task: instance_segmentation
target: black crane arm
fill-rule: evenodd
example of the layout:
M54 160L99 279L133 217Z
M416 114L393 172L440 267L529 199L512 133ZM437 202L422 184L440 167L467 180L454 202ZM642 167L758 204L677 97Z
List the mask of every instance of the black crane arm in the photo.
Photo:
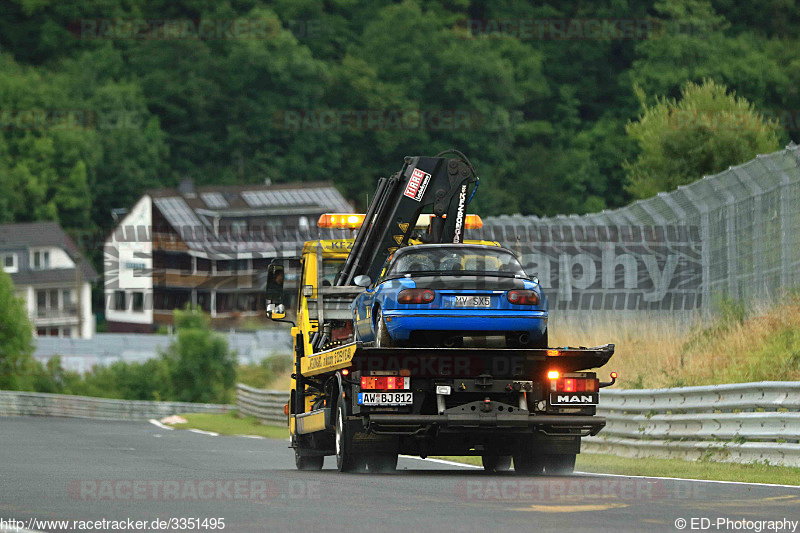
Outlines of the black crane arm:
M368 208L365 219L337 281L336 285L352 285L354 277L364 274L376 280L387 257L396 249L407 244L414 231L419 216L425 211L432 214L429 230L422 238L425 243L459 243L463 241L469 184L479 181L472 166L464 155L457 151L448 151L433 157L406 157L402 169L389 178L380 178L374 198ZM440 156L449 152L455 153L457 157L446 158Z

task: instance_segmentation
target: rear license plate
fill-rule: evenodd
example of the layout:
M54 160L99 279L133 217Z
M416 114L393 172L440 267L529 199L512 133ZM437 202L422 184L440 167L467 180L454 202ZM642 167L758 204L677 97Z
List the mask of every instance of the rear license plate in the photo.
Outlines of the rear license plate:
M453 303L454 307L466 307L489 308L491 305L491 296L460 295L453 296Z
M358 405L408 405L412 404L413 398L413 393L409 392L375 392L373 393L363 392L358 394Z
M597 393L588 393L550 392L550 401L551 405L568 405L572 406L579 405L597 405L599 396Z

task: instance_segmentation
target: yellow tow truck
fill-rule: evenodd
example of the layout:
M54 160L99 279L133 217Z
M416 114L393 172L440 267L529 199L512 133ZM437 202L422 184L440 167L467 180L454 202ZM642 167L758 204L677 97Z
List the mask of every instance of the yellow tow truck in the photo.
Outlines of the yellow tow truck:
M388 257L399 248L426 243L482 244L500 246L493 242L464 240L464 231L482 226L479 216L466 214L468 185L477 179L467 158L457 151L457 158L406 158L402 171L379 181L377 193L366 214L328 214L320 216L320 228L357 231L356 237L305 242L300 256L295 319L291 331L294 341L294 369L290 394L285 410L298 470L320 470L326 456L335 456L338 471L386 472L395 470L399 455L481 455L485 469L499 472L513 468L518 474L571 473L582 436L598 434L606 422L595 414L599 388L613 384L599 382L595 373L586 370L603 366L615 352L613 343L593 348L425 347L379 347L373 342L361 342L354 328L353 300L365 289L364 278L378 279ZM272 262L267 274L267 313L273 320L286 321L284 282L289 262L284 258ZM359 400L365 391L397 391L408 397L408 402L369 406Z

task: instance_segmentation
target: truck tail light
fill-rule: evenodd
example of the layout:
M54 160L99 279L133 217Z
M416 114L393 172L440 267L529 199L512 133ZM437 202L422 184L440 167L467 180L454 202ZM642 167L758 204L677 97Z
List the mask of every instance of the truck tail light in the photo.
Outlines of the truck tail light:
M556 392L568 392L572 393L579 392L598 392L599 388L599 380L595 378L565 377L564 378L551 380L551 391Z
M410 388L410 377L394 376L361 376L361 390L401 390Z
M430 289L405 289L400 292L398 296L398 303L405 304L424 304L431 303L435 297L435 292Z
M512 290L507 292L507 298L509 303L517 305L539 305L540 301L538 294L534 291L530 290Z

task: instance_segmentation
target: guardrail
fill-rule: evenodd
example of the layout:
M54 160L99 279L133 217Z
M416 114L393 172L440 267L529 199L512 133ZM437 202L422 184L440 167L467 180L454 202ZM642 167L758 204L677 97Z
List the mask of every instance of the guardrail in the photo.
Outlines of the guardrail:
M592 453L607 453L629 457L654 457L746 463L758 462L800 467L800 382L759 382L709 386L660 389L622 390L607 389L601 392L598 414L607 418L607 426L600 435L583 439L582 451Z
M289 393L285 391L264 390L251 387L241 384L237 384L237 405L239 413L246 416L252 416L264 423L269 423L282 425L286 425L287 421L287 417L284 413L284 406L287 402L289 398Z
M237 408L232 405L206 404L194 403L121 400L54 394L11 391L0 391L0 416L41 416L106 419L113 420L141 420L156 419L179 413L224 413Z

